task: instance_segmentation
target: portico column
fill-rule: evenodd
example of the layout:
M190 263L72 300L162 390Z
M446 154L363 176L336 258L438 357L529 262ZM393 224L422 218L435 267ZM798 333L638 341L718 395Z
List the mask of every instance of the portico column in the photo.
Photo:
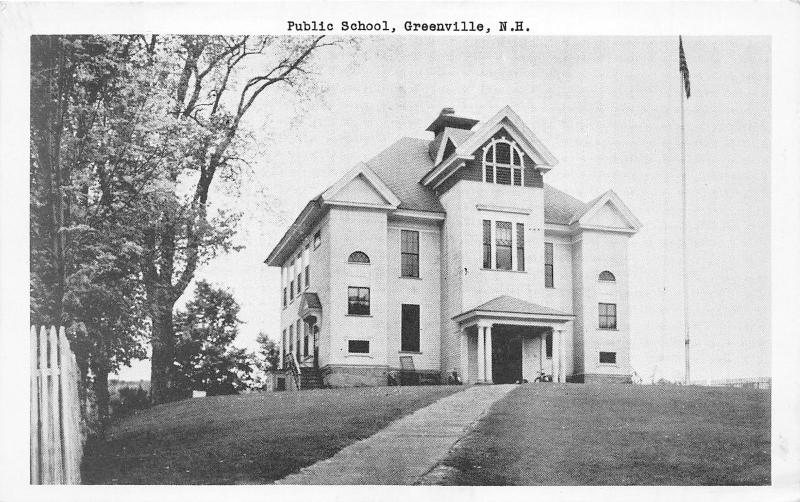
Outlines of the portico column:
M477 381L481 383L485 382L485 353L484 349L485 345L485 327L479 325L478 334L478 348L477 346L478 352L477 362L478 366L478 374Z
M565 382L565 365L563 331L562 329L555 330L557 334L558 346L558 355L559 359L558 368L559 368L558 379L559 382Z
M553 355L552 359L553 365L553 382L560 382L560 376L561 370L560 366L561 362L560 352L559 335L559 331L553 328L552 333L552 341Z
M540 371L545 371L546 351L546 332L541 334L540 341L541 341L540 346Z
M486 329L485 344L486 342L485 353L485 371L486 381L489 383L493 383L492 370L492 326L491 324L484 329Z
M459 377L463 383L467 383L469 377L468 366L468 336L466 328L462 327L460 330L460 362Z

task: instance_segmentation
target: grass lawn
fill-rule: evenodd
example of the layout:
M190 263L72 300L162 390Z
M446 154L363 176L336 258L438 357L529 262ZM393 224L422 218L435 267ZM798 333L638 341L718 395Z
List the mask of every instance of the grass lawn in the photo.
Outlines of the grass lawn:
M88 484L207 484L262 483L274 481L315 462L330 457L345 446L372 435L392 421L464 388L460 386L425 386L421 387L384 387L316 390L198 398L158 406L122 420L112 426L106 440L87 445L82 471L83 481Z
M530 384L520 386L494 405L473 431L459 442L446 461L444 484L457 485L761 485L770 483L770 395L768 391L724 388L661 386L551 384Z

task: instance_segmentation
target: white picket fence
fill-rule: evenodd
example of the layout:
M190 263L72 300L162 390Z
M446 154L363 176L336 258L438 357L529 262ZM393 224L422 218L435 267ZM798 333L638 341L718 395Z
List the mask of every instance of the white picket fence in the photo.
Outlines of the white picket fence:
M47 329L43 326L38 332L33 325L30 332L31 355L30 464L30 484L80 484L80 465L82 458L83 442L80 425L80 400L78 390L80 375L74 354L65 335L64 327Z

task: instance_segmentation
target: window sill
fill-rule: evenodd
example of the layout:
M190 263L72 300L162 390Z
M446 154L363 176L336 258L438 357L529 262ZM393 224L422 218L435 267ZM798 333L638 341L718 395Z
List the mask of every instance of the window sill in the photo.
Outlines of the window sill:
M346 317L368 318L374 317L370 314L345 314Z
M368 358L372 359L373 357L372 355L363 353L348 353L347 352L346 357L351 357Z
M404 351L402 350L397 353L402 354L407 354L422 355L423 353L419 351Z
M349 265L366 266L372 265L370 264L372 263L356 262L346 261L345 263Z
M480 268L481 271L502 272L508 272L520 274L526 274L529 272L525 271L515 270L491 268Z
M616 328L596 328L600 331L606 331L615 332L620 331Z
M601 367L608 367L619 368L619 365L615 363L598 363L598 366Z
M557 289L553 286L545 286L546 289L550 289L552 290Z
M404 279L421 280L423 280L419 277L409 276L402 276L402 275L397 278Z

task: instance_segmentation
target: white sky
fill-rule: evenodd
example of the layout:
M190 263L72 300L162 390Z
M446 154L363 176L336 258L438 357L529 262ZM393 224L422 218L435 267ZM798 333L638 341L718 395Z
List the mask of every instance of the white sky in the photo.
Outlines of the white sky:
M244 184L240 197L225 196L224 202L246 212L236 239L247 249L215 260L197 274L232 291L240 305L243 324L237 344L255 349L255 335L263 330L275 339L279 323L279 271L262 264L265 257L307 201L335 181L360 160L368 160L402 136L430 137L424 129L445 105L454 107L457 114L484 120L510 104L560 162L544 180L586 202L612 187L645 225L630 243L632 366L643 377L681 378L684 373L680 241L680 101L676 38L668 37L532 37L527 39L498 37L362 38L361 49L330 50L319 70L328 92L302 107L284 99L275 100L285 109L268 113L267 102L258 110L253 179ZM684 37L684 46L691 75L692 96L686 103L690 324L692 336L692 377L696 379L770 375L770 246L769 236L770 109L770 45L767 37ZM124 379L150 378L147 360L121 372Z

